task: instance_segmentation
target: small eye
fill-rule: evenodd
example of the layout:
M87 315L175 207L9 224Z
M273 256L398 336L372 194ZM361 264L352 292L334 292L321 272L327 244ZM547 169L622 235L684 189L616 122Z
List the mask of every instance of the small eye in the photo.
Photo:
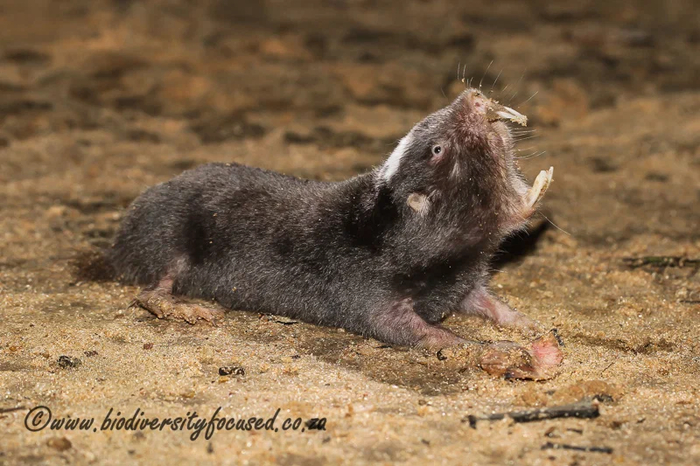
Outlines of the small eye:
M431 150L433 155L438 155L442 153L442 147L439 145L434 145Z

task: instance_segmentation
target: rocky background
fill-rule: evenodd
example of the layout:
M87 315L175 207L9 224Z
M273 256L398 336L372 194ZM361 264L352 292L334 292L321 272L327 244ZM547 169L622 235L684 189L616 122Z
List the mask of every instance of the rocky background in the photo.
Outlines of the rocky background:
M0 464L136 463L213 461L232 464L442 463L447 464L700 464L700 124L700 9L694 1L481 1L477 2L348 0L250 1L8 0L0 8ZM126 206L145 188L207 161L236 161L313 179L338 180L377 166L411 125L465 89L461 78L529 116L535 134L519 143L522 168L531 180L540 169L555 166L555 179L532 231L509 241L495 266L493 285L513 306L558 330L567 346L561 374L547 382L505 381L420 351L396 349L338 331L246 312L230 312L220 328L156 320L145 312L127 308L137 289L112 283L80 280L71 264L82 253L108 245ZM49 406L55 417L94 417L99 424L111 407L130 417L138 407L149 417L211 416L220 405L222 417L269 417L280 407L280 418L327 418L326 431L266 432L224 431L192 442L187 431L30 431L23 426L28 410L37 405ZM594 398L602 414L597 419L563 419L521 424L507 420L470 426L466 416L563 404ZM523 340L517 333L500 330L475 318L451 317L445 325L472 338ZM604 452L558 449L551 446L604 447Z

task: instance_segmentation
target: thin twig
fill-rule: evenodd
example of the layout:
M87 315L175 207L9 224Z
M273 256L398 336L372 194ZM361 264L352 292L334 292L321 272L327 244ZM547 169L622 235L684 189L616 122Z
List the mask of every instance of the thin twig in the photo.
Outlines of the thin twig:
M512 418L514 422L520 423L540 421L549 419L574 417L579 418L595 418L599 416L599 410L598 405L590 402L579 402L576 403L532 410L501 413L497 413L481 417L470 415L467 417L470 427L475 428L478 421L494 421L504 419L506 416Z
M601 371L601 375L611 367L615 364L616 361L611 362L609 365L608 365Z
M566 444L555 444L551 442L548 442L541 446L541 450L552 449L562 449L579 451L586 452L596 452L609 454L613 454L613 448L609 447L601 446L581 446Z
M645 266L649 266L662 268L669 267L675 267L682 268L685 266L692 266L696 267L700 266L700 259L688 258L677 256L644 256L642 257L626 257L622 258L623 262L629 267L634 269Z
M2 414L17 411L27 409L26 407L22 406L17 406L19 407L5 408L0 408L0 414Z

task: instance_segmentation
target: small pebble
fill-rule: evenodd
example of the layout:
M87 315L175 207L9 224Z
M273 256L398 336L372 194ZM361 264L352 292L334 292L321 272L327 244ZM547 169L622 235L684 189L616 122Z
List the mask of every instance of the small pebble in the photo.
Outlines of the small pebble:
M72 443L68 439L64 437L58 438L52 438L47 441L47 445L52 448L59 451L66 451L72 447Z
M239 366L223 366L218 369L218 371L219 375L223 376L234 375L238 375L242 376L245 375L245 369Z
M79 359L68 356L63 355L65 356L60 356L58 359L58 363L59 367L66 369L67 368L75 368L81 365L82 363L83 362Z

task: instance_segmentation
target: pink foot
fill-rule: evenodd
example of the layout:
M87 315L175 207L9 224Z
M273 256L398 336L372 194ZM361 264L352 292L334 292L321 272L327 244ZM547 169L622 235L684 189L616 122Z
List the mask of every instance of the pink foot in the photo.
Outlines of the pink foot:
M556 374L556 369L563 360L563 355L556 338L551 331L550 333L532 342L529 349L507 341L497 342L486 348L479 363L480 367L491 375L502 376L509 378L537 380L543 380L551 378Z
M517 328L530 337L541 333L545 330L540 324L521 313L511 308L490 293L484 287L480 287L471 292L461 303L460 308L461 312L476 314L494 322L497 326Z

